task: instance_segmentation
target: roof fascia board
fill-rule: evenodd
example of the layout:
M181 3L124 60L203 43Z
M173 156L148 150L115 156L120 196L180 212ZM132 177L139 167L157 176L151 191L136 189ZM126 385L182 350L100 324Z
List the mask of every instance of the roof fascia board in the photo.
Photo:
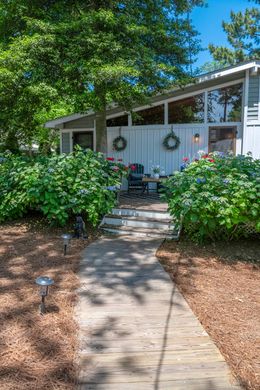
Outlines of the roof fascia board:
M198 77L198 82L201 83L207 81L214 80L215 78L222 77L249 69L253 67L255 67L259 68L260 66L260 65L259 61L253 61L248 63L221 70L209 73Z

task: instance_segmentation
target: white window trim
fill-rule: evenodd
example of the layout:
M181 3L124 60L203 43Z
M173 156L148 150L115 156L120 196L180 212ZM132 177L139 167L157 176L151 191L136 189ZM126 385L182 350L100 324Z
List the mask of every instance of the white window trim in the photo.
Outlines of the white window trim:
M181 100L189 97L199 95L204 93L204 114L207 109L207 100L206 98L208 94L208 92L223 88L241 83L242 83L243 86L245 81L244 77L239 79L235 80L229 82L218 84L215 86L205 88L174 97L166 99L146 105L138 107L133 109L133 112L137 112L146 109L154 107L161 105L164 105L164 122L166 118L166 111L167 111L167 123L164 123L164 125L168 124L168 103L175 101ZM126 115L126 111L122 111L115 114L107 115L106 119L110 119L120 117L118 116ZM128 113L128 126L132 126L132 121L129 117L132 115ZM205 121L206 117L204 116L204 123L208 123L206 122ZM166 109L165 111L165 106L167 106L167 110ZM202 121L201 124L203 123Z

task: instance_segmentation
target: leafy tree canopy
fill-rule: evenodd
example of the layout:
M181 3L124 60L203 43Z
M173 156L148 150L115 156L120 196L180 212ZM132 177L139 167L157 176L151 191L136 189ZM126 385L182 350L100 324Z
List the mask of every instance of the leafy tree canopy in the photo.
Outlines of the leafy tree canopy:
M36 0L32 2L28 0L0 1L0 46L1 50L0 61L0 103L3 110L0 117L2 129L14 139L32 140L35 128L40 125L42 117L52 117L54 107L61 105L63 111L85 111L92 107L97 113L96 131L97 149L106 152L106 125L105 110L108 105L116 103L128 110L135 104L174 83L183 84L190 80L186 71L192 55L193 59L199 49L197 34L187 16L192 7L203 4L203 0L127 0L123 1L107 0Z

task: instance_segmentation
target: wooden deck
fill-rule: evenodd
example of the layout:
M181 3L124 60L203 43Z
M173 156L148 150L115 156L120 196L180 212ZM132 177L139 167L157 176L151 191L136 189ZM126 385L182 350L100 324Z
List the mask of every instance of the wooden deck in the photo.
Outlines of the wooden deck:
M80 298L76 313L80 328L80 350L79 363L81 368L79 389L84 390L209 390L239 389L232 378L224 359L195 316L182 296L158 262L154 254L160 244L159 240L148 238L124 237L102 238L86 248L81 264L80 277L81 281Z
M120 207L124 208L139 209L155 211L167 211L168 206L166 202L163 202L160 198L159 194L155 192L150 192L150 194L139 192L141 191L131 191L130 193L124 192L121 193L119 200Z

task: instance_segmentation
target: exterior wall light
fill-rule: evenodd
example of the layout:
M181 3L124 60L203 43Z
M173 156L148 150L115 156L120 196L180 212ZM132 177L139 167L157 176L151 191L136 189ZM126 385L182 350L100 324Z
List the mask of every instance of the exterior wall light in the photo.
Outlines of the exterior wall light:
M45 298L48 294L48 292L49 286L54 284L54 283L53 279L52 279L47 276L41 276L37 278L35 282L40 287L39 290L39 294L41 297L40 312L42 315L46 312L45 305Z
M194 141L195 143L199 143L200 135L201 134L197 133L194 135Z
M72 235L66 233L62 235L61 238L63 239L64 251L64 256L66 255L68 246L69 246L70 241L72 237Z

